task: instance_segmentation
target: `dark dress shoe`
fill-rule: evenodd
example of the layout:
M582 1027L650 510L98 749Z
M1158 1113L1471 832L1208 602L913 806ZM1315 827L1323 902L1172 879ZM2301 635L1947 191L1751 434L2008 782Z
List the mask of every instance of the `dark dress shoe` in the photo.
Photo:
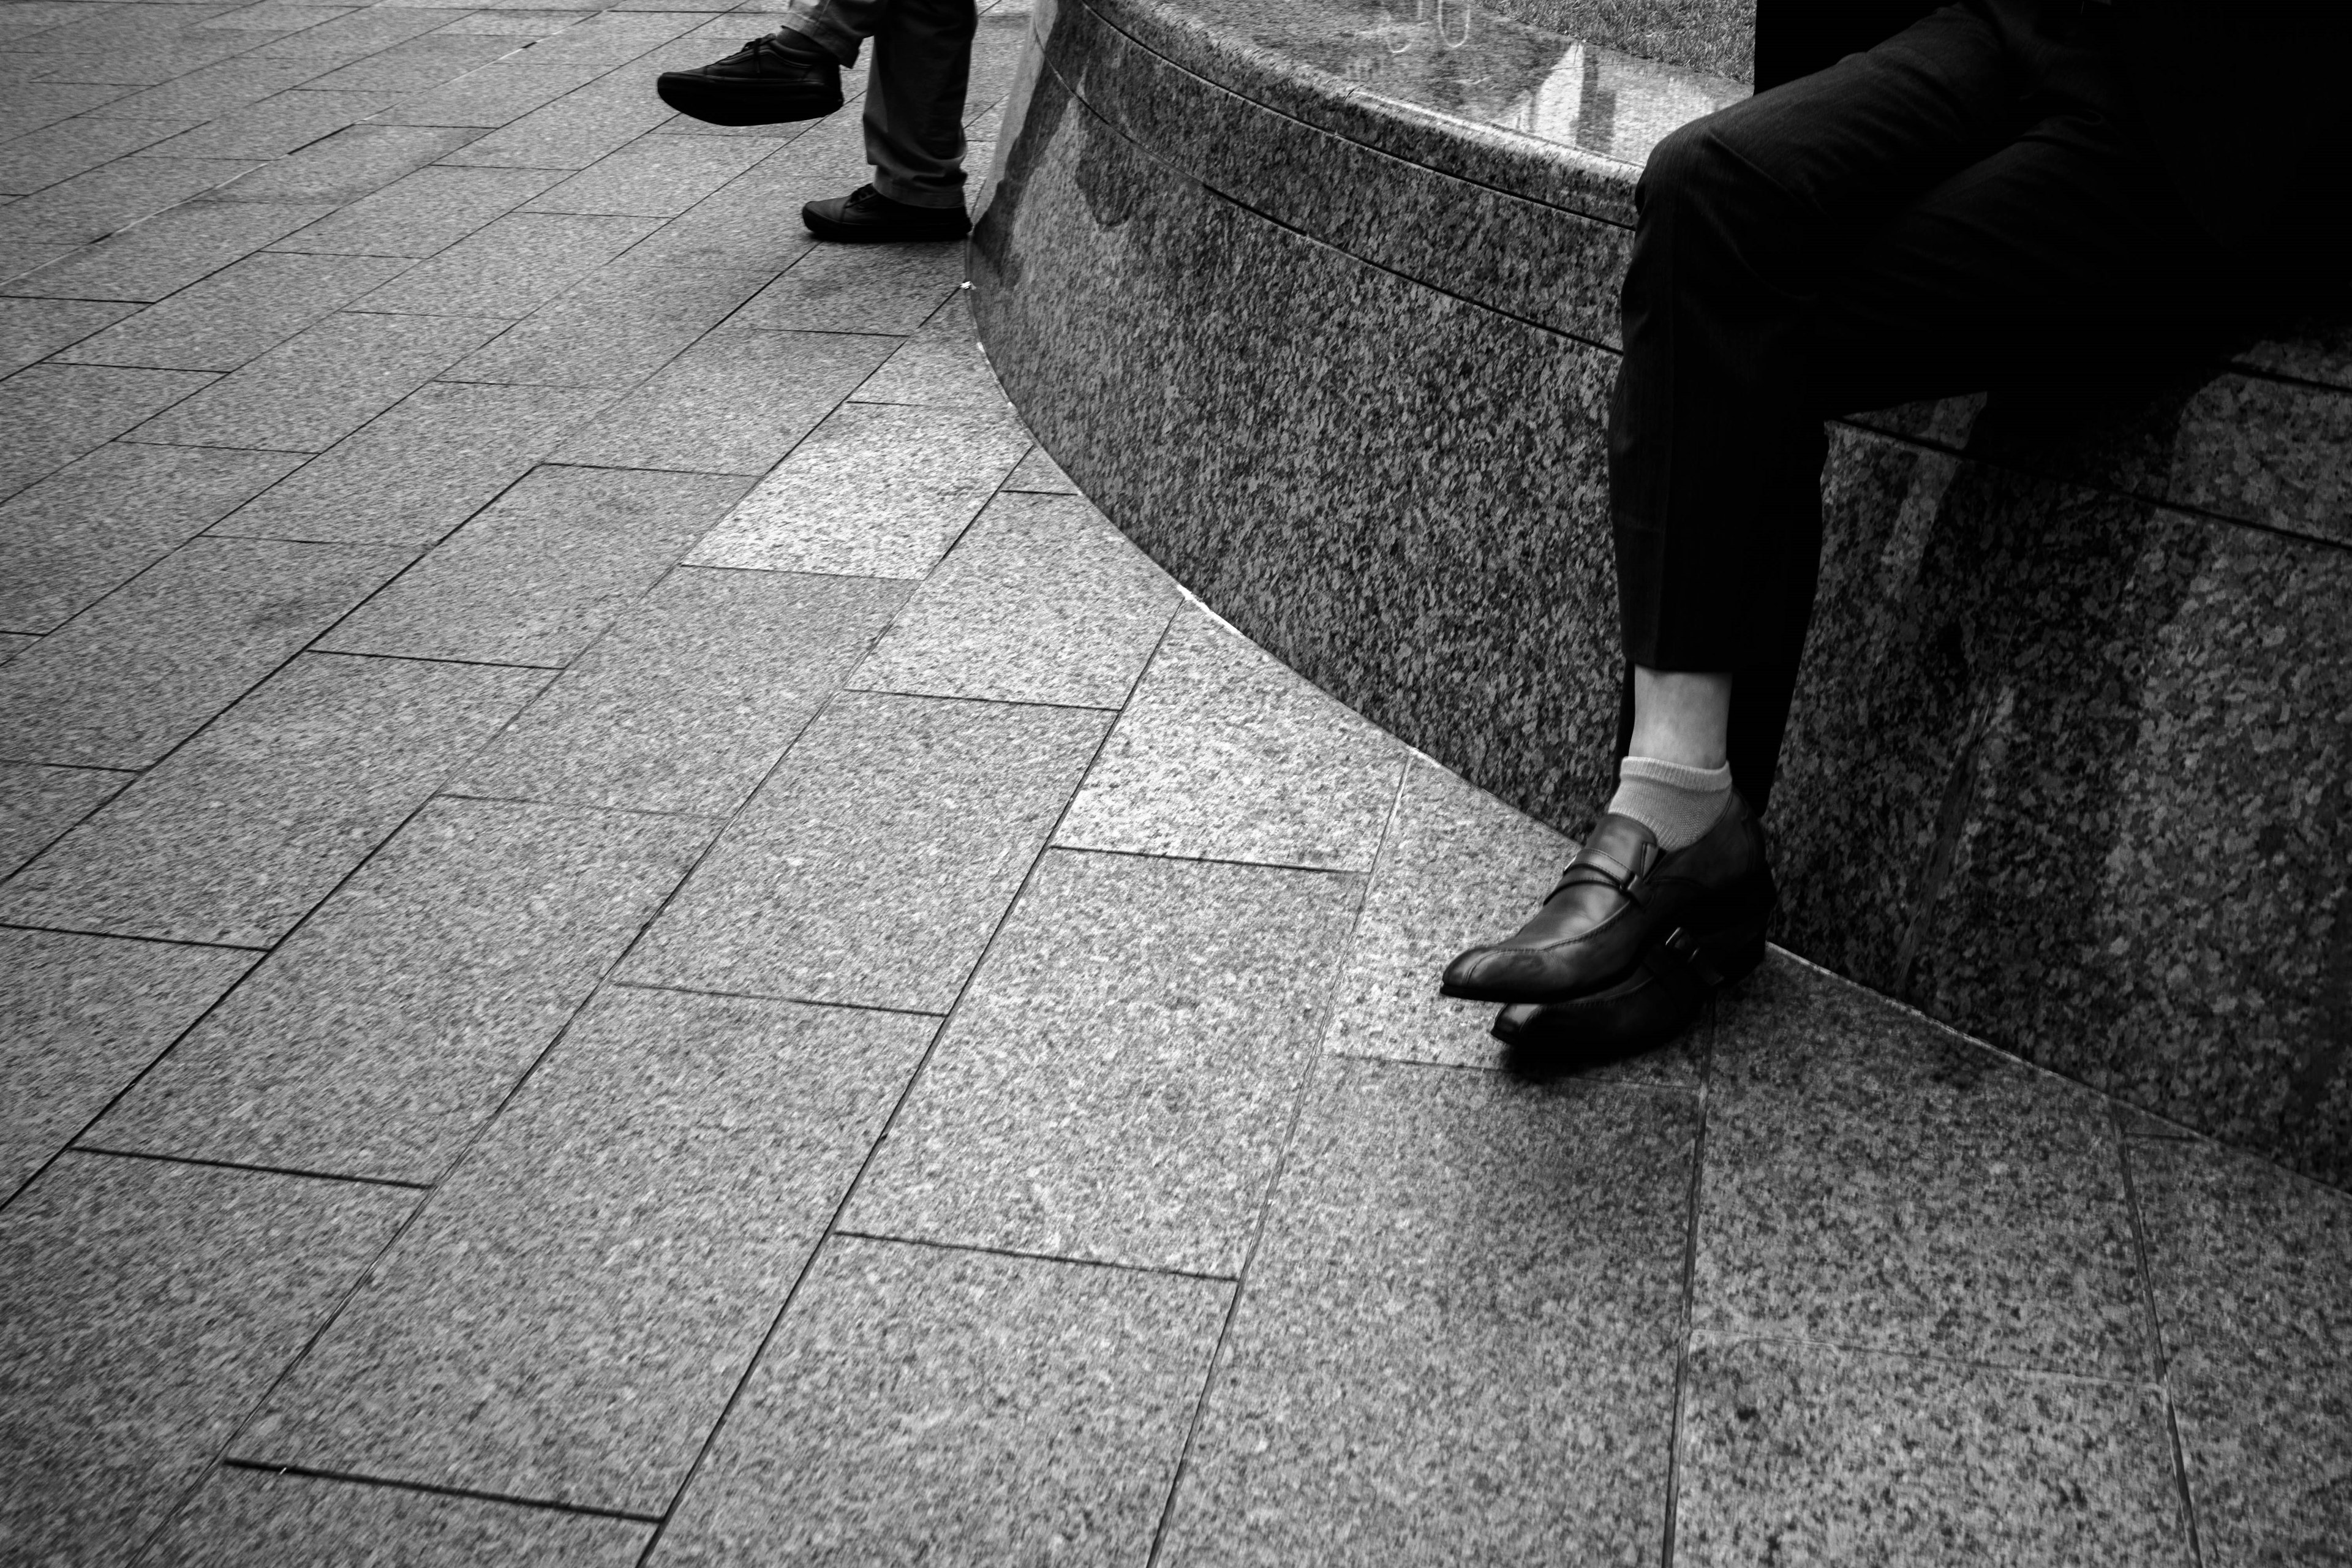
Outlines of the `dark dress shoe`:
M1717 989L1752 970L1763 956L1760 935L1750 950L1712 955L1683 930L1646 952L1629 974L1599 990L1562 1002L1517 1004L1504 1007L1491 1027L1492 1035L1505 1045L1505 1069L1525 1079L1548 1079L1618 1061L1662 1045L1687 1028Z
M656 81L657 96L673 110L706 122L731 126L780 123L824 117L843 107L839 65L788 51L772 35L751 40L733 55L702 67L660 74Z
M960 240L971 231L971 220L961 206L929 207L899 203L881 195L868 184L844 197L812 202L804 205L803 215L805 226L819 238L836 241L875 243L887 242Z
M1703 961L1708 972L1729 977L1753 968L1762 956L1765 926L1777 900L1760 826L1736 793L1713 827L1697 842L1671 853L1661 851L1651 831L1625 816L1603 815L1536 916L1505 942L1461 952L1444 970L1441 990L1447 996L1513 1004L1559 1004L1607 990L1633 978L1645 954L1672 942Z

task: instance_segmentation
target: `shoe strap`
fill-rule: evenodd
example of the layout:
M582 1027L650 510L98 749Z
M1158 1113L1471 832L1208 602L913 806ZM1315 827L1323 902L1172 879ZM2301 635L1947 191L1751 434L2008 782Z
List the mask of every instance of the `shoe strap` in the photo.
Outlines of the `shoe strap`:
M1606 885L1639 903L1645 898L1644 879L1658 858L1653 846L1644 846L1638 857L1641 864L1631 866L1605 850L1588 845L1575 856L1553 889L1553 896L1570 887L1584 885Z

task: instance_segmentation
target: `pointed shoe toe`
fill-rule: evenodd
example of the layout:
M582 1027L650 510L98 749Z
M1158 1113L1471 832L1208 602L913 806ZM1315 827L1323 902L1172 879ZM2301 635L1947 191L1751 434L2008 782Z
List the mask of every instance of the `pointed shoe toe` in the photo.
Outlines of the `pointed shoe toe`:
M1558 1004L1604 992L1628 979L1651 950L1676 936L1713 954L1761 946L1763 931L1777 899L1760 826L1736 794L1713 828L1697 844L1663 852L1650 830L1629 817L1603 815L1537 914L1505 942L1469 949L1450 962L1441 980L1441 994L1461 999L1514 1004Z

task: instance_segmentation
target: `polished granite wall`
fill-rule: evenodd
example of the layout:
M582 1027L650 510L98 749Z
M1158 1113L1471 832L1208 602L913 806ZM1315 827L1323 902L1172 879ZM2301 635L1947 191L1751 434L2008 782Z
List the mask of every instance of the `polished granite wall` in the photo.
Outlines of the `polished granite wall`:
M1633 174L1659 134L1745 89L1488 16L1459 47L1427 43L1434 19L1354 1L1062 0L1036 10L1037 38L983 202L972 273L984 337L1003 382L1051 452L1121 527L1241 629L1379 723L1538 816L1571 825L1604 789L1617 658L1600 441ZM1888 411L1835 430L1822 603L1775 806L1787 946L2043 1065L2342 1185L2352 1182L2352 911L2346 909L2352 729L2352 524L2342 452L2352 431L2352 348L2339 321L2320 320L2246 353L2233 367L2071 416L1978 398Z

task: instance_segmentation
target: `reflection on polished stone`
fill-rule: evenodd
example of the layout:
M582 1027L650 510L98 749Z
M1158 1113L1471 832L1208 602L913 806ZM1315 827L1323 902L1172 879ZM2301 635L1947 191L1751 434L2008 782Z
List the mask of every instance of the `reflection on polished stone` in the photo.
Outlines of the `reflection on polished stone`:
M1213 0L1190 8L1201 20L1233 31L1303 65L1331 73L1368 94L1566 145L1638 167L1659 139L1680 124L1749 95L1747 83L1650 59L1525 23L1473 0L1292 0L1271 6L1259 0Z

